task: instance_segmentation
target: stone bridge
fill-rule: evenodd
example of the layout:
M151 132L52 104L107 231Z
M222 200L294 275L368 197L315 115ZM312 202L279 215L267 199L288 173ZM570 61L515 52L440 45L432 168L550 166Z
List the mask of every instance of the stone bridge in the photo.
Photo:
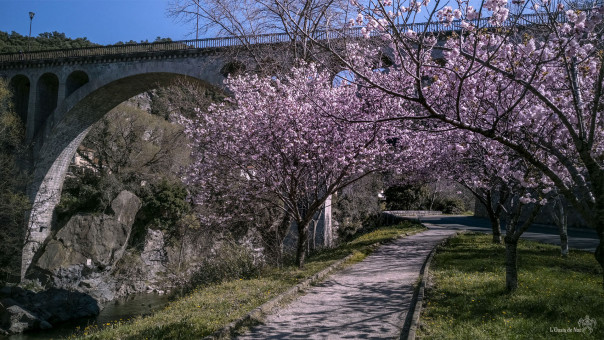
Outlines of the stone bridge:
M32 204L22 262L22 278L36 251L49 235L53 211L59 200L64 179L70 162L78 147L94 123L120 103L140 93L169 84L179 78L197 81L205 86L223 89L223 82L230 68L240 62L232 59L228 50L242 45L242 41L251 44L262 44L273 45L291 41L287 34L269 34L247 37L232 37L182 41L96 47L66 50L40 51L12 54L0 54L0 76L8 80L14 94L16 111L26 124L27 142L32 145L33 178L28 193ZM362 37L360 27L340 31L318 32L315 38L319 40ZM444 27L438 23L423 23L398 28L430 32L453 30L458 26ZM477 25L488 26L488 18L483 18Z
M53 211L60 198L60 194L67 169L78 147L94 123L119 104L136 95L154 88L168 85L180 78L195 80L205 86L221 88L226 75L220 72L230 61L214 49L196 49L188 50L76 57L4 63L0 64L0 75L7 78L15 96L15 110L26 124L27 141L33 145L33 182L28 191L33 206L29 221L29 232L23 254L22 277L36 250L49 234Z

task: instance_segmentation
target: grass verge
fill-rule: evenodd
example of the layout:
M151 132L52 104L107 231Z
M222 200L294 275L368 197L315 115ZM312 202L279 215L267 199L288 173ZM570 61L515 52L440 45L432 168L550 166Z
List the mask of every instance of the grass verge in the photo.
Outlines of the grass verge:
M404 222L398 225L382 227L376 229L336 248L319 252L308 258L305 268L301 270L294 266L288 266L281 269L267 268L257 278L233 280L193 290L191 293L171 303L163 309L147 317L140 317L124 322L107 323L102 329L88 328L71 337L79 339L198 339L211 334L233 321L242 317L255 308L275 297L300 282L350 254L354 254L349 263L361 261L374 250L377 243L389 241L404 234L411 234L426 230L423 226L410 222Z
M561 257L559 247L535 242L521 240L518 249L519 289L511 294L505 291L504 246L491 243L491 235L464 234L454 238L437 251L430 268L432 284L425 297L426 306L422 313L417 338L425 339L604 339L604 292L601 287L601 270L592 253L572 250L567 258ZM587 321L586 317L595 322L589 330L580 320Z

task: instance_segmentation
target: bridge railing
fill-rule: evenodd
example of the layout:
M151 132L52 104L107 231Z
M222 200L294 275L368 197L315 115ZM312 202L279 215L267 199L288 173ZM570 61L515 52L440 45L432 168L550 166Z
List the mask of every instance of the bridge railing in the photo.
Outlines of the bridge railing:
M70 49L51 50L0 54L0 63L7 62L28 61L101 56L105 57L154 52L163 52L241 46L247 44L270 44L288 42L301 37L293 37L286 33L274 33L239 37L235 36L163 42L128 44ZM430 33L455 31L459 29L461 21L457 20L448 26L440 22L419 23L398 25L397 29L402 32L410 30L420 33L426 32ZM351 38L362 38L361 27L353 27L342 30L322 31L316 32L314 38L318 40L335 39L344 37ZM519 17L510 17L502 26L506 27L514 25L528 26L545 22L550 18L544 13L524 14ZM480 28L492 28L489 17L470 21L473 26ZM556 13L556 20L563 23L566 19L564 13ZM371 35L376 36L379 32L373 31Z

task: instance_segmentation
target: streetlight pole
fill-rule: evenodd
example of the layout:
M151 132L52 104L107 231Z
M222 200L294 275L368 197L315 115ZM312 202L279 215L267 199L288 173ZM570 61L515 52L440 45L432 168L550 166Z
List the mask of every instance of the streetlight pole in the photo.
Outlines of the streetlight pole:
M29 12L30 24L29 34L28 41L28 52L30 52L30 48L31 34L32 24L35 13L33 12Z

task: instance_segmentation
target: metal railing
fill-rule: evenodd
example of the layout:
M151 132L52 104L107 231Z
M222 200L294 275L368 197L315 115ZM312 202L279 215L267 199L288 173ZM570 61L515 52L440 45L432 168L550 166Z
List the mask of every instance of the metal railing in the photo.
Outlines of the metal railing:
M284 43L297 39L303 39L302 35L294 37L286 33L267 34L244 36L235 36L163 42L129 44L68 49L50 50L0 54L0 63L9 62L47 60L88 57L105 57L176 51L188 51L186 50L232 47L247 45ZM398 25L397 29L401 32L412 30L418 33L450 32L459 30L461 22L457 20L450 25L439 22L419 23ZM313 38L317 40L323 40L343 38L362 38L361 27L353 27L340 30L322 31L314 32ZM514 25L528 26L545 22L550 18L543 13L537 14L525 14L519 17L511 17L504 24L499 26L508 27ZM469 21L475 28L493 28L489 17ZM566 19L564 13L556 13L557 22L564 22ZM379 32L374 30L370 36L378 36Z

